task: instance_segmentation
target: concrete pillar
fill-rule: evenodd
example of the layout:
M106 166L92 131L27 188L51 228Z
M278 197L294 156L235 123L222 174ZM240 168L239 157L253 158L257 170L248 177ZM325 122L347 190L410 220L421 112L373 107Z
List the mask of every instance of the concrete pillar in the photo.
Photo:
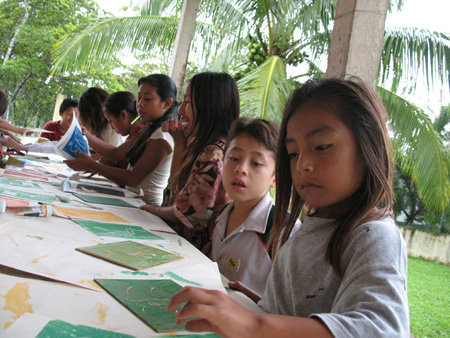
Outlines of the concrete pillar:
M200 0L184 0L174 46L174 49L171 67L170 66L169 74L174 80L178 90L177 99L179 101L181 94L181 89L183 85L189 53L190 45L193 38L195 27L197 14L200 2Z
M336 14L328 58L328 65L326 73L326 77L348 77L353 75L362 78L369 85L375 86L378 74L378 70L383 42L386 16L389 4L389 0L337 0Z

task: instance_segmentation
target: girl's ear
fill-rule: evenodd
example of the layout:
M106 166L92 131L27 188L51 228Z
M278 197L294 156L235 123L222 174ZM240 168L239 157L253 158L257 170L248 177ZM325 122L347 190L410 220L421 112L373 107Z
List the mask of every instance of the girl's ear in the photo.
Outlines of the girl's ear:
M271 188L275 188L276 186L276 180L275 173L272 178L272 182L270 186Z
M122 120L126 120L128 117L128 112L126 110L122 110L120 113L120 119Z
M163 108L164 109L169 109L171 106L173 102L173 99L169 97L164 103Z

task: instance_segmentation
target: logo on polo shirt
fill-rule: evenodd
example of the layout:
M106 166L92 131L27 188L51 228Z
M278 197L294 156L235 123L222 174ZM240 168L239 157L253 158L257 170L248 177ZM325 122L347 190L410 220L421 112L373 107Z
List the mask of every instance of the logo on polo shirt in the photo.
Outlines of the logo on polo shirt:
M230 269L235 270L233 271L238 271L240 262L241 261L232 257L230 257L228 258L227 267Z

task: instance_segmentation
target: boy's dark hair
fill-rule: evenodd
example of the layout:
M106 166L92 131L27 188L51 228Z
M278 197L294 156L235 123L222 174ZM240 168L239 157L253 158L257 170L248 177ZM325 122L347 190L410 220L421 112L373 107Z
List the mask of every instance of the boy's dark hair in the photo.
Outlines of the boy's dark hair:
M62 101L62 102L59 109L59 113L61 114L70 107L78 108L78 100L76 100L72 98L67 98Z
M286 219L286 212L290 205L291 213L281 240L281 244L285 243L304 205L304 201L293 187L288 155L285 143L287 126L292 115L307 103L316 105L329 112L337 115L353 133L357 142L359 153L365 163L363 183L350 198L353 206L344 216L337 220L339 223L329 240L326 253L326 260L332 265L336 275L341 276L340 263L348 237L359 224L391 213L393 194L393 157L386 124L386 111L379 97L374 90L356 78L349 80L330 78L309 80L300 88L294 91L286 104L280 133L276 171L276 201L274 229L269 243L276 252L278 240Z
M245 135L255 140L264 146L273 153L274 160L276 159L278 142L279 133L280 129L279 125L274 122L267 120L259 118L255 119L247 118L242 118L234 121L231 125L230 131L228 135L225 148L224 153L226 153L229 143L238 136Z
M8 105L8 101L6 96L4 92L0 90L0 116L4 116L2 115L6 112Z
M79 101L79 116L81 124L87 128L91 133L100 138L101 133L107 124L108 122L104 116L103 110L104 106L104 102L109 95L106 91L98 87L92 87L83 92Z
M141 86L144 82L155 88L158 96L160 97L161 102L165 102L171 97L173 101L172 104L167 110L162 117L147 124L145 128L135 138L126 155L128 162L133 166L137 162L144 151L148 140L155 130L161 127L163 123L175 117L178 111L178 105L176 98L177 89L173 79L166 75L162 74L152 74L148 76L138 79L138 85Z
M104 107L108 114L113 116L119 118L120 114L122 110L126 110L130 118L132 119L136 118L138 114L136 108L136 98L131 92L125 91L120 91L112 94L105 100Z

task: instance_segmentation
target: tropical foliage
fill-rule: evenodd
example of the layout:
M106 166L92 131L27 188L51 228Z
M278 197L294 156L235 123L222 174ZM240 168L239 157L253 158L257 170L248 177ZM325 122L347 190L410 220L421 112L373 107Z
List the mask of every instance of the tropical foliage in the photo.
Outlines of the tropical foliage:
M321 57L327 54L336 4L336 0L258 0L203 0L200 6L195 34L191 47L191 55L206 69L228 71L236 76L242 97L242 111L246 114L260 116L278 120L288 93L293 89L296 78L288 75L293 66L301 70L302 79L312 76L324 76L320 66ZM450 195L449 172L450 165L441 140L430 120L422 110L410 104L394 93L402 81L410 82L420 71L430 84L437 82L446 86L450 83L450 41L446 35L417 29L386 30L384 47L380 63L379 91L390 113L396 144L396 154L401 166L412 178L427 207L434 209L442 209L449 203ZM79 30L63 39L56 49L55 74L68 70L84 69L96 62L104 62L116 54L132 51L141 55L146 52L149 58L156 55L170 57L182 2L181 0L146 0L140 14L134 17L118 18L102 18L88 21ZM394 1L394 6L401 6L402 0Z
M423 200L419 195L417 189L409 175L398 165L396 169L396 174L394 183L395 197L394 211L400 224L411 227L434 232L450 233L450 207L448 206L442 211L427 210ZM450 128L450 105L441 107L440 114L434 123L436 129L443 138L447 140L448 147L449 136L448 126ZM449 152L449 147L443 150Z
M59 92L77 99L82 92L90 86L100 86L110 91L122 90L133 85L133 91L137 89L136 79L128 76L118 75L112 71L122 64L115 58L111 58L100 67L86 68L82 71L76 72L65 72L57 77L49 77L52 66L52 54L55 43L68 32L75 30L77 26L89 18L94 18L103 14L98 7L88 0L25 0L21 1L13 0L2 0L0 4L0 20L2 24L0 28L0 89L6 93L10 104L8 120L15 125L31 127L41 127L48 121L52 119L56 96Z

